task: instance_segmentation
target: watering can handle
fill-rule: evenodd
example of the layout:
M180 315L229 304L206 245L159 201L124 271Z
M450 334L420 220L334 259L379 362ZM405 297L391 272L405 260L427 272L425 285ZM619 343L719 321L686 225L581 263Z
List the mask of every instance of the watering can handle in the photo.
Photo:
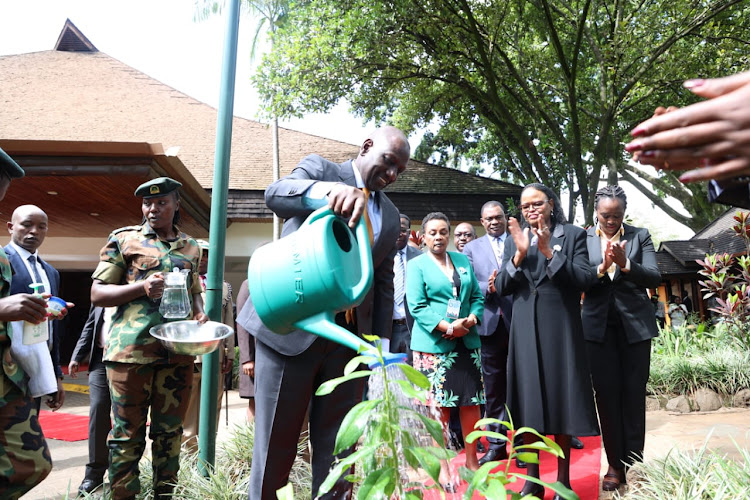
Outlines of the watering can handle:
M369 236L365 218L361 216L355 230L355 234L358 242L360 262L361 262L361 277L359 282L351 288L354 302L359 303L364 296L368 291L372 283L373 275L372 252L370 247ZM334 213L326 204L314 212L306 219L305 224L310 224L316 220Z

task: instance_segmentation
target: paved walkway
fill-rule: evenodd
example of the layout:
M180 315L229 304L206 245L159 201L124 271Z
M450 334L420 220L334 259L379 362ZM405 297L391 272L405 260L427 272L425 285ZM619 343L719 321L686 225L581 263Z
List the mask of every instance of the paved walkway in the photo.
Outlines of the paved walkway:
M648 412L645 460L666 456L670 449L692 450L699 449L709 438L709 448L734 456L738 455L735 443L745 449L750 449L750 409L723 409L715 412L705 413L677 414L664 411ZM24 500L35 500L64 499L67 491L75 492L83 477L87 456L87 441L67 442L49 439L49 444L54 464L53 471L44 481L25 496ZM229 427L226 423L223 404L217 442L226 439L234 425L245 420L247 401L240 398L237 391L229 391ZM88 394L68 391L62 412L87 416L89 403ZM606 470L606 459L602 458L602 475ZM602 493L601 499L611 498L611 494ZM78 383L86 383L84 375Z

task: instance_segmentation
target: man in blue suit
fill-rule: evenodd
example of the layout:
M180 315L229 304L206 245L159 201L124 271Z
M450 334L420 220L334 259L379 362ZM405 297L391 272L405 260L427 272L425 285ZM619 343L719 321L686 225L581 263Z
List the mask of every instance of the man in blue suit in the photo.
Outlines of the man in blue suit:
M503 265L502 258L507 231L507 220L502 204L497 201L489 201L482 206L480 221L487 234L464 245L463 253L469 258L485 299L483 317L477 328L481 343L481 360L486 397L485 413L486 417L501 419L507 418L504 411L507 387L507 358L512 306L512 299L508 296L502 296L487 288L492 277L492 283ZM480 465L490 461L506 459L507 455L504 441L496 438L489 438L489 451L479 460ZM492 425L489 429L495 432L503 432L499 425Z
M59 272L39 257L37 250L43 242L46 236L48 228L48 218L45 212L35 205L22 205L15 209L7 225L12 241L4 248L13 271L10 294L31 293L30 283L44 283L43 292L58 296L60 281ZM55 373L57 380L57 393L51 394L45 403L54 411L58 410L64 404L65 394L62 384L63 376L60 364L59 344L63 334L63 326L61 321L55 320L51 322L49 345Z

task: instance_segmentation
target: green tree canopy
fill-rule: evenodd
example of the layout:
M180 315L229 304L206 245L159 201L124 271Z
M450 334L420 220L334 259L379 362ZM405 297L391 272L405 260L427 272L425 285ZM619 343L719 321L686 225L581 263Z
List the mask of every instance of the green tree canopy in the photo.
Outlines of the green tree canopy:
M284 117L327 111L344 97L362 119L393 123L408 132L428 126L431 130L415 153L421 159L432 158L444 163L468 165L476 170L495 169L504 179L518 183L541 182L556 190L571 192L568 214L574 217L576 201L582 202L586 223L593 220L593 195L601 179L614 183L624 180L633 184L673 218L697 230L722 210L707 203L704 185L682 185L671 172L650 173L630 164L622 146L630 130L660 105L683 105L694 100L681 86L682 80L696 76L720 76L747 68L750 37L750 4L741 0L400 0L385 2L358 0L300 0L290 9L286 22L274 35L274 50L265 57L255 80L268 113ZM678 199L691 215L686 217L665 202L666 195Z

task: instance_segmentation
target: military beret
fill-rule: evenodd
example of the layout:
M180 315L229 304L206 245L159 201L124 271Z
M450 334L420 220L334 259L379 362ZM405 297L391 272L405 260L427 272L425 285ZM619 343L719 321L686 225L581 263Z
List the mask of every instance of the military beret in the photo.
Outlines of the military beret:
M142 184L135 190L135 196L146 198L151 197L163 196L176 190L182 186L181 183L173 179L166 177L161 177L159 178L153 179Z
M206 251L209 250L209 242L203 239L197 239L196 241L201 249Z
M23 169L4 151L0 147L0 169L8 175L11 179L24 177L25 173Z

